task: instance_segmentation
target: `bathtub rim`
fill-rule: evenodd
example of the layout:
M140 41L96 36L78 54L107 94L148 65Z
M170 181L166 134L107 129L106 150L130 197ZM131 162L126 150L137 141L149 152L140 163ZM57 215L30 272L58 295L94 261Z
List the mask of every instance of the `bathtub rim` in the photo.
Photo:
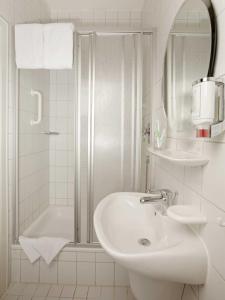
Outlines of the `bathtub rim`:
M75 248L76 249L77 249L82 252L82 251L87 252L93 252L93 248L95 251L96 252L101 253L105 253L105 251L101 246L101 245L96 243L96 245L90 244L77 244L70 242L72 243L67 244L62 250L63 251L69 252L73 252ZM22 250L22 246L18 243L20 242L11 244L11 249L16 250Z
M29 230L32 225L36 224L41 218L50 212L51 214L51 210L59 210L60 212L60 209L68 208L68 206L58 205L52 205L50 204L41 214L23 233L19 235L12 241L11 246L13 245L17 245L20 246L19 239L19 237L25 234ZM64 247L72 248L87 249L87 248L96 249L102 249L101 244L98 242L88 243L80 243L75 240L70 242ZM75 237L75 234L72 235ZM75 227L74 230L75 232ZM44 234L43 237L45 236ZM41 237L36 237L39 238ZM31 236L30 238L32 238Z

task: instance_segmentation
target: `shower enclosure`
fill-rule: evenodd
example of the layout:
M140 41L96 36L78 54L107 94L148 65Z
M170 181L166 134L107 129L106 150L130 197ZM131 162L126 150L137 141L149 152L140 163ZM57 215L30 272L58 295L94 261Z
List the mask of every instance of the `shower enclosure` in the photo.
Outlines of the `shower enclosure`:
M18 76L19 80L18 97L17 182L17 203L16 240L20 235L35 236L49 235L54 236L62 236L65 232L71 242L77 245L94 245L98 242L93 226L93 215L95 208L101 199L108 194L115 192L130 191L140 191L142 131L142 113L143 89L142 78L145 55L143 55L143 44L151 39L151 33L125 32L108 33L92 32L90 33L76 33L74 49L74 69L58 71L38 70L20 70ZM40 125L32 125L30 121L38 119L38 98L31 94L31 89L42 93L42 113Z

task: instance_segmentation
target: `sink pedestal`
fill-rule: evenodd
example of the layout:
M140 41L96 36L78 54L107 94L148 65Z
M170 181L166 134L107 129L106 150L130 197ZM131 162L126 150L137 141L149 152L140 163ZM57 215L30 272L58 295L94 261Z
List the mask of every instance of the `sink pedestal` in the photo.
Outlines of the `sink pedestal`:
M133 272L129 272L129 276L131 288L136 299L141 300L180 300L181 298L183 288L183 284L169 282L165 281L155 280L143 275Z

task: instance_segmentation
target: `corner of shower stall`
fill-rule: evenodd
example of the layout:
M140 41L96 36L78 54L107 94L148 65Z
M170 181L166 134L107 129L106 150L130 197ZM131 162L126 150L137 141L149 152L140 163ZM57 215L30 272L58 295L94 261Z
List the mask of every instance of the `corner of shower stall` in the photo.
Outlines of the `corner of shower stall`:
M151 35L136 32L122 33L76 33L74 52L75 61L73 70L52 71L44 70L18 70L17 133L16 153L17 161L17 188L15 236L16 244L12 246L12 282L49 282L49 278L55 283L86 285L106 285L111 286L120 285L125 286L129 285L127 271L118 265L100 248L93 226L93 217L94 209L102 198L110 193L124 191L140 191L141 187L140 180L141 176L142 114L143 87L142 80L144 60L147 58L142 49L145 39L151 39ZM68 238L71 242L60 254L48 268L41 259L31 265L17 241L20 235L37 238L43 236ZM41 123L33 126L32 121L41 117L37 98L30 90L40 92L42 96ZM101 275L104 270L108 273L106 277ZM73 274L68 277L61 274Z

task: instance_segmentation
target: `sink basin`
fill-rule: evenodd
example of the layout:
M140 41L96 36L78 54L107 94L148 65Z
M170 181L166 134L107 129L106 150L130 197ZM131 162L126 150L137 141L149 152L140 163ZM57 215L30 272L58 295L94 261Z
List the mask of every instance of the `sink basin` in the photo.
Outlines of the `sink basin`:
M119 263L128 269L132 285L132 281L139 282L143 282L147 280L160 281L167 285L168 282L176 284L204 284L207 272L207 257L204 245L188 226L179 223L170 219L166 216L162 216L157 210L156 206L151 204L140 204L140 198L148 194L138 193L116 193L109 195L102 200L96 208L94 216L94 224L97 236L102 246L106 251L110 255ZM145 299L142 297L138 297L136 292L137 299ZM138 276L142 276L142 280L138 280ZM158 296L151 299L160 299Z

